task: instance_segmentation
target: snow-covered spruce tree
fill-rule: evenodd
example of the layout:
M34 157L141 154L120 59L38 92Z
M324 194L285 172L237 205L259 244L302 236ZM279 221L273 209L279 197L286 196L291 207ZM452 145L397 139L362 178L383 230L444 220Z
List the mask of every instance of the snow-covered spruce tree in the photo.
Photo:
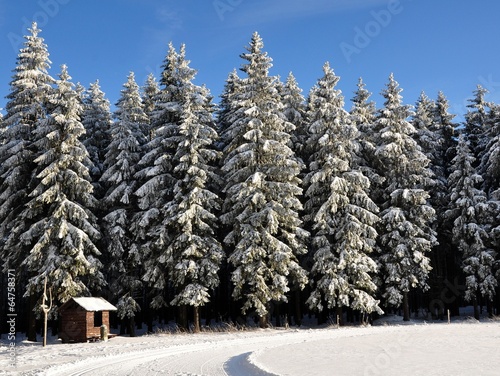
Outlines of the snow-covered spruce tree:
M94 243L100 236L95 217L90 210L96 206L88 169L85 164L88 154L84 146L79 139L85 131L79 117L82 110L65 66L63 65L56 88L49 98L50 107L49 116L40 122L35 132L38 140L35 145L39 153L35 160L36 166L35 175L37 186L29 193L30 200L20 215L26 226L18 226L12 232L7 241L7 245L12 248L25 247L30 251L21 265L33 276L29 279L24 296L40 296L46 277L50 284L55 300L62 303L75 296L87 295L103 286L105 282L101 271L102 265L98 258L100 254Z
M228 131L234 119L234 117L241 105L240 103L242 94L241 87L241 80L238 75L236 70L233 70L228 76L222 93L220 96L220 102L217 111L217 130L220 137L218 144L218 149L222 151L231 141L232 136L230 131Z
M429 166L431 169L437 159L434 153L438 152L441 149L437 147L440 141L439 134L433 132L434 122L435 121L434 114L435 103L422 91L415 105L415 111L411 119L411 123L415 129L413 137L429 160Z
M435 102L434 113L434 127L441 135L442 140L440 144L440 157L436 158L441 161L444 175L448 177L451 172L450 165L455 155L456 147L456 129L458 125L453 120L456 115L449 113L449 103L444 93L440 91Z
M77 82L74 89L77 94L82 106L83 106L88 94L88 90L79 82Z
M28 195L31 187L31 180L36 154L33 144L35 139L34 131L38 126L39 121L45 118L47 110L46 105L48 96L52 90L52 84L56 81L47 73L50 66L49 54L43 39L38 35L41 31L34 22L29 30L30 34L26 36L23 48L19 51L14 72L10 86L10 92L7 96L6 113L4 120L2 136L0 147L0 259L4 268L17 269L21 278L20 283L25 285L27 276L26 270L20 266L22 262L29 253L29 249L16 244L15 248L6 247L6 239L16 227L23 227L27 226L20 214L28 200ZM32 297L28 303L29 320L28 325L28 339L36 342L36 332L35 317L33 310L36 301Z
M375 153L378 174L385 177L380 197L381 221L378 226L381 251L379 259L383 284L383 295L388 305L398 307L403 305L404 320L409 320L409 309L408 294L412 288L428 289L427 279L431 268L428 254L436 242L435 233L430 226L435 218L435 210L428 204L429 194L427 189L432 174L428 168L429 161L412 136L416 129L406 120L411 114L409 107L402 104L401 89L391 73L386 89L381 93L385 99L384 107L380 111L375 123L377 149Z
M378 208L366 194L371 182L357 169L355 161L359 146L356 140L359 134L356 127L351 121L348 112L344 110L344 100L340 90L335 89L339 79L327 63L323 67L324 75L312 89L308 99L307 119L310 135L307 141L307 149L311 151L309 163L309 171L304 180L306 190L306 218L311 222L314 262L311 272L312 292L307 302L310 308L319 310L337 308L337 314L341 317L342 307L349 307L362 313L383 312L378 306L379 301L374 298L376 286L372 279L377 270L377 265L369 256L375 247L377 233L373 226L378 220L377 214Z
M479 165L478 172L480 172L484 180L483 185L483 189L489 198L492 194L492 193L500 188L500 105L489 103L488 106L490 109L485 122L487 125L487 143Z
M50 66L49 54L43 39L38 35L41 31L35 22L29 30L31 35L25 36L26 41L17 58L17 62L12 81L10 83L10 92L7 96L6 113L3 124L2 143L0 147L0 174L1 178L0 195L0 231L1 259L4 267L17 268L27 255L27 250L19 248L17 253L5 248L5 240L15 226L21 226L19 214L27 202L32 174L34 168L35 150L33 143L35 139L34 130L38 127L38 123L47 116L46 102L55 81L48 73Z
M239 102L226 133L231 141L224 149L223 171L226 183L223 221L231 230L224 240L229 249L229 262L234 269L231 277L234 285L233 298L242 300L242 313L254 310L262 327L267 325L270 302L286 302L291 283L303 289L307 281L307 274L298 263L297 256L306 252L304 240L308 234L302 229L298 213L302 206L298 198L301 192L299 175L302 165L289 146L291 136L284 131L293 127L285 118L275 76L268 76L272 61L263 50L262 38L255 32L246 53L240 56L246 61L241 70L248 75L241 80Z
M423 91L416 103L415 112L411 121L416 131L413 136L429 160L429 167L433 174L433 183L429 188L429 202L436 212L436 219L433 224L438 240L430 255L432 270L429 274L430 296L433 301L441 301L440 297L441 293L446 287L446 279L450 274L457 272L454 252L451 247L451 229L449 221L445 221L444 213L448 205L448 192L447 179L451 160L447 160L447 148L451 147L450 139L454 133L447 134L448 129L443 128L442 122L443 116L447 117L446 109L441 107L447 103L441 103L439 109L437 103L429 99ZM445 306L440 304L434 307L430 307L432 313L442 318L444 314ZM456 305L453 306L451 311L456 314ZM438 110L440 114L436 116Z
M104 193L99 181L102 175L104 167L103 166L105 150L109 142L109 130L112 123L110 108L110 103L106 98L99 85L98 79L96 82L92 83L82 98L83 104L83 111L81 118L86 131L82 141L89 154L89 159L91 163L88 167L94 188L94 195L100 199Z
M415 122L428 123L427 132L428 136L425 142L421 136L424 146L424 151L430 160L430 167L434 175L434 183L430 190L430 202L436 213L436 220L433 225L436 231L439 244L434 247L431 256L431 265L433 269L430 274L429 282L431 286L430 295L439 301L443 300L440 295L452 278L459 273L455 249L452 245L452 223L446 218L445 213L448 208L449 201L448 178L451 172L451 163L456 149L455 130L457 126L453 121L454 115L450 114L448 101L443 93L439 92L435 102L430 101L427 97L421 99L417 104L417 109L413 121L414 125L417 129L422 128ZM433 311L437 308L438 316L444 314L444 309L449 307L452 315L459 315L458 299L445 306L432 307ZM432 120L428 119L429 110L432 115Z
M292 123L295 128L291 133L292 135L292 148L298 158L299 157L305 162L307 158L305 154L305 146L307 138L307 127L305 123L305 119L306 105L304 96L302 94L302 90L299 86L293 74L290 72L285 82L281 91L282 101L284 107L283 112L288 122Z
M166 258L162 256L166 249L157 244L165 229L160 225L166 205L171 201L175 182L172 175L173 167L171 161L177 146L170 141L170 137L175 134L177 125L180 120L177 81L177 73L180 57L171 43L164 63L161 81L161 88L155 99L155 108L151 115L151 139L145 144L144 153L138 165L136 176L140 185L135 193L138 197L139 210L133 217L131 227L144 260L144 269L147 273L142 279L150 286L150 302L149 306L153 309L158 309L167 305L165 298L169 283L166 267ZM164 239L168 238L168 234L164 234Z
M135 230L142 242L142 247L145 257L143 280L151 286L153 294L151 305L153 309L166 306L167 289L174 290L173 304L180 306L180 326L187 327L186 305L198 307L208 300L208 291L218 283L216 277L219 260L213 237L215 226L213 211L217 208L216 195L207 188L216 177L209 167L211 160L216 154L209 146L216 139L213 126L211 98L207 89L191 84L196 72L188 66L185 56L185 47L181 46L179 54L170 43L161 80L161 89L155 101L156 105L152 115L152 139L146 146L147 150L139 165L141 169L137 175L144 182L137 191L141 211L136 218ZM191 236L186 236L185 231L191 227ZM202 250L208 243L211 247Z
M484 217L488 212L488 207L486 195L480 188L483 179L476 171L474 164L474 158L467 139L461 134L457 147L457 152L452 164L453 170L449 178L450 196L450 209L445 213L453 222L453 240L462 255L462 269L466 277L466 284L465 299L473 304L475 318L479 320L478 298L481 296L492 302L498 282L494 275L494 265L496 252L488 247L489 234L484 223Z
M500 105L493 104L489 104L490 110L487 121L489 133L488 138L490 140L486 148L481 162L478 169L482 173L483 181L482 188L487 196L489 204L489 213L487 221L492 229L490 238L491 240L491 246L497 249L500 244L500 217L498 214L500 210ZM497 267L498 271L497 278L500 283L500 260L497 260Z
M224 257L222 247L215 234L218 224L216 213L220 210L220 200L217 194L209 189L219 181L215 168L220 155L215 149L217 134L213 123L208 90L196 86L191 83L195 72L187 66L187 61L183 60L180 69L184 72L182 76L181 93L182 97L180 113L181 117L177 133L171 137L177 146L172 162L174 168L173 174L176 181L172 200L166 205L163 225L166 230L160 241L166 248L167 269L176 294L171 304L181 307L192 307L194 315L194 332L200 332L199 308L210 301L210 291L219 285L218 272ZM163 239L166 234L169 238Z
M145 84L142 89L142 100L144 107L144 111L150 120L155 107L155 102L160 90L158 83L155 77L151 72L148 76ZM150 141L152 137L151 132L151 122L146 123L148 124L144 124L144 128L142 131L146 136L148 141Z
M434 208L441 217L448 203L448 177L452 171L451 164L456 152L456 132L457 124L453 122L454 115L449 113L449 104L444 94L439 91L437 99L432 107L433 120L429 128L432 133L433 142L429 143L427 150L428 155L431 160L431 167L435 176L435 184L431 197Z
M487 195L492 192L490 174L493 171L488 171L489 166L487 161L490 160L490 153L498 127L495 123L495 104L486 102L485 96L489 91L479 84L473 93L474 97L469 100L468 112L465 116L465 134L470 148L475 160L474 165L477 174L481 175L483 182L482 188ZM490 217L487 221L494 225L498 218L492 219L497 216L496 211L499 204L494 200L490 200L491 206Z
M350 115L351 121L356 127L358 131L359 150L357 154L358 158L356 162L363 174L368 177L371 183L370 191L371 193L374 187L381 184L384 178L377 174L374 164L376 146L374 142L374 123L376 116L376 109L374 101L370 101L371 93L367 90L362 78L359 78L354 96L351 100L352 104ZM373 200L372 192L370 196Z
M473 99L469 99L468 110L467 114L465 114L465 132L472 154L475 159L475 168L479 165L483 156L484 151L488 141L486 138L486 122L488 114L488 105L485 100L485 95L489 92L479 84L476 89L473 93L474 95Z
M354 93L354 97L351 99L352 107L350 111L351 119L356 125L361 135L370 135L373 131L373 126L376 116L376 110L375 103L369 100L372 94L366 89L366 85L360 77L357 84L357 89Z
M500 197L499 195L500 181L500 105L493 103L488 103L489 110L485 122L486 126L485 137L485 142L487 141L477 172L482 176L483 180L482 189L486 194L491 206L490 211L490 221L495 227L499 225L500 219L497 213L500 206Z
M236 69L233 69L228 75L222 92L220 96L219 104L216 108L216 129L219 136L216 146L217 150L221 152L232 142L233 132L232 134L231 126L235 119L238 113L238 109L242 107L242 97L244 93L241 89L242 80L240 78ZM237 311L237 308L233 308L231 293L232 289L231 276L231 269L228 262L224 262L221 266L220 276L221 280L219 291L220 296L225 298L221 300L222 305L219 309L231 316ZM221 178L221 186L218 192L222 202L225 200L224 184L224 174L221 170L223 162L223 154L219 160L219 174ZM227 225L220 221L219 234L219 238L221 241L233 226ZM226 247L224 250L226 255L231 251Z
M433 209L438 202L443 200L443 198L447 193L446 177L441 169L442 148L441 144L444 140L439 130L439 126L435 124L436 118L434 117L436 104L422 91L415 105L415 111L411 119L411 123L416 131L412 135L423 153L424 153L428 160L428 167L432 175L432 181L429 187L429 201ZM437 220L432 225L437 226Z
M140 270L142 263L142 257L130 229L132 217L137 210L137 198L134 193L138 187L135 175L142 153L142 148L145 143L145 137L141 129L150 121L145 113L137 84L133 73L130 73L119 98L114 115L115 120L110 129L111 142L106 149L105 160L103 165L104 169L100 182L105 190L105 194L102 200L102 208L106 214L103 219L103 228L104 242L107 246L105 257L108 262L107 272L109 273L110 287L114 300L117 301L118 315L121 319L127 318L129 322L129 332L131 336L135 336L135 325L134 318L140 307L136 300L142 289Z
M488 103L489 110L486 122L486 130L485 135L488 142L485 149L477 172L481 173L483 180L482 189L486 194L488 201L488 211L483 223L489 236L486 246L491 249L498 250L500 245L500 217L498 214L500 211L500 112L500 105L492 103ZM500 252L496 251L497 258L495 267L496 271L497 285L497 289L496 294L500 295ZM488 304L489 313L492 313L491 306ZM500 304L500 300L497 298L498 304Z

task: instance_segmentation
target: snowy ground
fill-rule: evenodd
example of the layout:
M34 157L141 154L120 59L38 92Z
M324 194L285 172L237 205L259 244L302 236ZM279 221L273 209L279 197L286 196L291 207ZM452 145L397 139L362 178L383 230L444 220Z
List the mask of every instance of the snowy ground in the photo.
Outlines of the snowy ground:
M369 327L361 327L310 329L302 328L255 330L223 333L179 334L164 334L135 337L116 337L107 342L76 344L62 344L53 339L45 349L39 344L23 342L16 346L16 369L10 368L5 350L6 341L2 339L2 356L0 360L0 375L140 375L205 375L209 376L228 375L246 376L253 375L399 375L500 375L500 321L490 321L479 323L472 320L452 324L440 323L427 324L422 322L405 325L386 324Z

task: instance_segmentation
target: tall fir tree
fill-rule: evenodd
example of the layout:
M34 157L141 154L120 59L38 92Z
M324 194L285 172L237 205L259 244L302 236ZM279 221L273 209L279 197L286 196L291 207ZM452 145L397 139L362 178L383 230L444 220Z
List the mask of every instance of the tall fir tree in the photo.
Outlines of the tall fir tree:
M411 123L415 131L412 135L417 144L428 159L428 167L429 171L432 175L429 179L428 190L429 188L429 202L433 208L437 207L447 193L446 179L441 164L443 136L439 130L439 125L435 123L436 121L435 113L436 103L429 98L423 91L419 97L415 106L415 111L411 119ZM432 224L436 229L437 220Z
M165 249L158 244L164 230L161 225L163 215L165 208L171 200L175 183L173 176L172 158L175 152L176 144L172 143L171 136L175 134L177 125L180 120L177 82L180 56L170 42L163 68L162 76L160 81L161 87L155 99L155 108L151 115L151 138L145 145L144 154L139 162L136 177L139 183L139 187L135 193L138 197L138 204L139 210L133 217L131 228L138 243L145 262L144 267L147 274L142 277L150 288L150 307L155 310L168 305L165 299L167 290L170 286L165 257L160 257ZM167 239L168 235L163 236Z
M17 268L26 256L26 249L15 255L5 248L4 242L14 227L19 226L19 214L27 202L34 163L36 156L36 149L33 144L36 138L34 133L40 121L47 117L47 99L52 90L52 84L56 81L47 73L50 66L49 54L43 39L38 35L41 31L35 22L29 30L31 35L25 36L26 41L18 56L13 78L10 84L11 90L7 96L6 113L3 123L2 143L0 147L0 168L1 184L0 191L0 243L2 247L2 260L12 268ZM8 253L15 258L7 258Z
M195 271L191 270L181 278L182 271L174 267L183 263L178 260L184 255L179 251L180 243L189 241L181 234L185 229L178 223L172 222L172 205L179 205L176 210L184 210L180 195L179 181L185 179L184 160L179 160L179 147L185 147L191 142L196 143L201 141L186 140L185 130L182 136L180 127L187 115L185 110L189 98L192 108L202 125L207 126L207 120L212 118L211 98L206 88L194 86L191 82L196 72L190 68L185 56L185 48L183 44L178 53L171 43L165 61L161 82L162 87L155 100L156 107L152 114L152 138L146 145L146 153L139 163L140 170L136 175L141 181L141 185L137 191L141 211L136 217L133 227L135 232L140 238L145 259L143 280L152 288L151 307L155 309L168 305L170 299L181 307L179 325L187 327L185 305L199 306L205 303L206 295L202 296L199 301L192 300L189 305L179 294L188 294L184 282L196 282L197 275L200 282L209 283L207 289L213 286L213 270L202 269ZM204 158L208 159L208 152L200 151L204 148L197 144L200 149L199 165L189 170L189 174L194 174L197 168L203 165ZM200 189L193 186L194 192L193 200L199 192L198 201L190 205L200 204L202 198L208 199L208 189L200 193ZM209 240L209 231L199 221L198 234L201 238L202 233ZM216 207L212 200L204 203L208 212ZM204 263L213 255L199 258L198 263ZM205 127L202 136L211 136ZM209 223L212 218L203 218ZM208 143L214 141L207 138ZM195 125L189 130L195 130ZM172 292L177 296L170 296Z
M34 22L25 38L25 42L17 57L16 65L10 86L10 92L7 96L6 113L3 124L2 141L0 145L0 258L4 267L18 270L21 284L26 284L29 276L25 268L20 265L28 255L30 249L16 244L13 249L6 245L6 240L16 228L27 226L20 215L29 199L28 195L32 187L32 175L35 167L36 149L34 145L36 138L35 131L41 121L47 117L47 99L52 91L52 86L55 81L48 73L51 64L47 47L43 39L38 35L42 32ZM28 319L28 340L36 342L36 325L34 311L35 298L30 298L27 305Z
M89 155L79 138L86 132L80 120L82 108L64 64L56 88L48 98L50 105L49 116L41 121L35 132L37 136L36 148L39 152L35 161L36 167L34 175L37 184L29 195L29 199L20 216L26 225L16 227L7 240L7 245L12 249L28 247L29 253L21 264L32 275L26 286L25 296L40 296L46 278L57 302L62 303L75 296L89 295L102 287L105 283L101 270L102 265L98 258L101 254L94 243L100 236L96 219L91 210L97 205L94 197L88 169L85 164Z
M140 271L143 260L130 228L133 215L137 210L137 198L134 193L138 187L138 183L135 177L138 163L142 155L142 150L146 138L141 129L150 121L145 113L138 86L133 73L130 73L116 105L117 109L114 114L115 120L110 129L111 142L106 149L105 160L103 165L104 171L100 180L106 192L102 200L102 206L106 214L103 219L103 231L105 242L107 246L105 257L109 266L107 270L114 301L117 301L118 315L121 319L129 319L129 332L131 336L135 336L135 317L140 308L138 297L142 298L142 284Z
M236 70L233 70L228 76L222 93L220 97L220 102L217 111L217 130L220 137L218 144L218 149L223 151L231 141L231 133L229 129L231 125L234 121L240 105L242 92L241 89L241 81Z
M142 89L142 100L144 107L144 111L148 117L149 121L147 124L144 124L144 129L142 130L148 141L152 139L152 133L151 135L152 127L151 120L153 112L155 109L156 100L160 91L158 83L155 77L151 72L148 76L145 84Z
M412 117L411 123L415 129L413 137L429 160L429 166L431 170L438 158L433 154L439 152L440 148L437 147L440 141L439 135L434 130L435 117L434 116L436 104L422 91L415 106L415 111Z
M350 113L352 120L356 125L362 135L373 133L373 126L376 116L376 110L375 103L369 100L372 94L366 89L366 84L364 83L362 78L358 78L357 89L354 96L351 100L352 106Z
M194 331L200 332L200 317L199 308L210 301L211 292L219 285L218 273L224 257L222 246L216 236L218 221L217 215L220 209L220 200L216 192L209 189L220 185L216 168L220 154L215 149L217 134L212 118L212 106L208 90L195 86L192 82L195 72L188 67L188 62L184 59L180 68L182 74L180 111L181 117L177 132L170 139L178 145L172 160L175 182L172 200L166 205L163 223L168 238L160 238L166 249L167 269L175 290L175 297L170 304L182 307L193 307Z
M344 108L344 100L340 90L335 89L339 79L327 63L323 67L324 75L311 91L308 102L307 119L309 126L307 148L312 152L309 162L309 172L304 181L307 191L306 211L308 220L312 223L312 243L314 254L314 262L311 272L313 290L307 302L310 308L321 310L325 307L329 309L336 308L338 316L342 318L342 308L346 307L365 313L382 312L375 297L376 286L372 279L377 270L376 262L369 256L375 248L377 233L374 226L378 219L378 208L367 194L370 184L369 180L359 171L356 162L356 155L359 148L357 141L359 134L348 113Z
M462 269L466 277L465 285L465 299L473 304L475 318L479 320L479 309L478 304L479 298L483 297L490 301L492 300L498 283L494 275L495 252L488 247L490 234L485 225L485 217L488 213L488 206L486 194L481 188L482 178L476 171L474 165L475 159L469 146L470 142L461 134L457 147L457 151L452 165L454 172L449 176L450 198L450 207L446 214L453 222L453 240L462 255Z
M110 141L109 132L112 122L110 108L110 104L100 87L98 80L89 85L89 89L84 93L82 98L83 106L83 111L81 115L82 122L86 131L82 139L82 141L89 154L90 165L88 166L94 188L94 193L96 197L101 198L104 193L99 181L102 175L104 167L103 166L105 155L105 150Z
M478 84L476 90L473 92L474 96L471 100L469 98L468 111L465 115L465 133L475 160L475 167L477 167L480 163L488 140L485 138L486 132L486 127L488 112L488 105L485 99L485 95L489 92L485 88Z
M500 211L500 104L489 104L490 110L488 118L489 142L486 148L481 162L479 166L479 170L482 174L483 180L482 188L487 196L488 200L488 210L487 223L491 229L490 234L490 239L489 246L495 249L499 249L500 243L500 217L498 214ZM498 251L496 264L498 285L500 286L500 253ZM500 287L497 290L497 295L500 296ZM500 299L497 299L499 305L500 307Z
M457 141L456 140L456 129L459 125L453 121L456 115L449 113L450 105L444 93L440 91L435 102L434 113L435 120L434 123L436 129L441 135L442 139L439 158L441 161L444 176L448 176L451 173L450 164L455 155Z
M292 123L295 129L291 132L292 138L292 148L295 154L302 159L305 163L307 159L306 157L305 146L307 138L307 127L305 119L306 115L306 104L304 96L302 94L302 90L299 86L294 75L290 72L285 82L281 91L282 102L284 107L283 112L288 122Z
M477 171L483 176L483 189L488 196L490 197L492 193L500 187L500 109L500 105L492 103L488 103L489 111L485 121L487 130L485 135L487 142Z
M370 100L371 94L366 88L365 84L361 78L359 78L354 96L351 100L352 104L350 115L351 121L356 127L359 133L359 148L356 162L363 174L368 177L373 186L380 183L382 179L377 173L374 164L376 146L374 140L374 124L376 116L376 110L375 103ZM370 195L372 199L374 198L371 191Z
M165 166L166 179L172 184L167 198L158 209L161 217L157 226L157 234L145 263L145 273L143 278L157 289L158 293L153 301L153 306L167 305L161 287L165 277L174 290L174 295L171 304L180 307L180 326L187 328L186 306L193 306L195 315L195 330L199 330L199 307L209 302L209 291L218 285L218 270L223 257L221 246L215 237L217 223L215 212L220 204L217 195L209 189L218 183L215 168L218 154L215 150L215 141L217 137L212 118L213 107L210 94L206 88L197 86L192 83L196 73L190 66L185 54L185 45L181 46L178 54L170 44L162 79L163 90L159 94L156 100L157 107L153 113L154 137L150 144L154 145L154 140L161 141L163 156L169 162ZM138 193L143 194L142 186ZM159 273L163 274L160 280Z
M303 229L298 212L303 208L298 198L301 194L299 174L303 166L289 147L291 136L285 131L294 127L286 121L275 77L269 75L271 60L263 50L262 38L255 32L245 54L240 55L246 62L241 69L248 76L242 79L240 88L242 92L233 121L226 131L230 143L225 147L223 169L226 182L223 222L231 228L224 241L230 250L228 259L233 268L232 279L234 285L233 298L242 300L242 313L254 310L262 326L268 325L269 304L273 302L287 302L291 284L303 288L307 281L306 271L298 264L297 256L306 252L304 241L307 234Z
M431 264L433 269L430 277L431 295L439 304L433 308L433 314L437 308L437 316L444 317L445 309L450 309L451 315L459 315L458 298L452 302L442 302L441 293L459 272L459 266L457 262L457 255L452 244L452 223L446 218L445 214L449 204L449 193L448 178L452 171L451 166L456 149L455 129L458 125L453 122L455 115L449 113L449 104L443 92L439 92L436 100L430 107L422 106L423 118L428 117L426 108L430 109L433 121L429 121L428 129L430 133L425 151L431 161L430 166L434 175L434 184L431 188L430 202L436 212L436 220L434 224L439 244L434 247L431 256ZM430 102L426 97L423 102Z
M435 218L435 211L429 204L429 194L427 188L430 183L431 173L428 168L429 160L412 137L416 129L406 120L411 114L410 108L402 104L401 89L391 73L386 89L381 93L385 99L384 107L380 111L375 123L377 148L375 152L378 173L385 178L380 196L381 220L379 227L379 243L381 247L380 263L384 290L383 295L388 306L403 306L404 320L409 320L409 294L412 288L428 289L427 279L431 268L428 255L436 241L436 234L430 226Z

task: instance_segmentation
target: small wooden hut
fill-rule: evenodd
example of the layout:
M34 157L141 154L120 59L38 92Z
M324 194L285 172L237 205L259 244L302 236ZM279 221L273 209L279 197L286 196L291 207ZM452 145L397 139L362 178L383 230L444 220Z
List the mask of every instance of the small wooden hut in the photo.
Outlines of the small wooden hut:
M103 298L89 297L76 297L69 300L62 305L58 310L60 316L59 329L59 337L64 343L73 342L86 342L90 340L95 340L100 338L100 327L105 324L109 331L109 312L118 309Z

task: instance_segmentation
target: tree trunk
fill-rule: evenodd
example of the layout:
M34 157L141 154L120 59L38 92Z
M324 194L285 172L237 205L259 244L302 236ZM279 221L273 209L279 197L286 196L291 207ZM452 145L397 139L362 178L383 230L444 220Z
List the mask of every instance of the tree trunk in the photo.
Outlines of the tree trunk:
M301 302L301 295L300 290L297 289L295 295L295 323L297 326L301 326L302 321Z
M129 320L129 333L130 337L135 337L136 335L136 331L135 318L133 315Z
M181 329L181 330L186 331L188 330L187 308L185 305L184 305L178 307L179 317L178 324Z
M329 315L329 312L326 310L328 309L322 309L322 310L317 312L317 324L320 325L327 323L327 319Z
M281 303L279 302L277 302L275 306L274 314L276 318L276 327L280 327L282 326L281 319L280 314L281 314L280 310L281 312L280 306L281 308Z
M152 308L151 309L149 300L146 306L147 313L146 311L147 329L148 333L152 333L153 331L154 312Z
M410 321L410 312L409 305L408 292L403 292L403 321Z
M497 289L495 298L496 304L496 306L494 314L496 315L500 315L500 286L498 286Z
M493 317L493 301L489 300L487 300L487 309L488 317L491 318Z
M199 333L200 331L200 322L199 311L199 307L197 306L193 306L194 325L194 333Z
M52 336L57 336L59 331L58 328L58 322L57 318L56 320L52 319L50 323L51 331Z
M260 328L268 328L268 316L266 315L262 316L259 316L259 324Z
M474 298L472 304L473 302L474 314L474 318L477 320L481 319L480 318L479 308L478 303L476 298Z
M36 316L34 310L36 304L36 300L37 300L34 294L31 294L28 300L28 341L37 342L36 323Z

